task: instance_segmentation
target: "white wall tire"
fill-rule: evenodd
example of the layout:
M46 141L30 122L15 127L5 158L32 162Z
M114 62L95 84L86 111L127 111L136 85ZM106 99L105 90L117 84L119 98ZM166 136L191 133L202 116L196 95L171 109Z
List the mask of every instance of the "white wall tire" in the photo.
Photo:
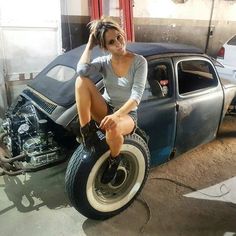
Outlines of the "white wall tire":
M123 157L119 166L116 177L111 183L105 185L101 183L101 177L105 167L105 163L109 155L108 146L104 151L99 151L99 148L86 153L81 146L79 151L77 150L69 162L66 174L66 188L69 198L73 205L79 212L88 217L94 219L105 219L111 217L125 209L130 205L141 190L147 178L150 166L150 155L147 145L140 136L135 134L126 136L121 151ZM87 173L84 172L86 168Z

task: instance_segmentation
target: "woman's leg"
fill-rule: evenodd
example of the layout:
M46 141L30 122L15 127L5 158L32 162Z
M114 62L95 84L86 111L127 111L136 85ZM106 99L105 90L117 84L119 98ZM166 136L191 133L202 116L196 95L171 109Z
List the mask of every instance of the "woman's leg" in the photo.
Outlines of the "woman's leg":
M133 120L129 115L126 115L121 118L117 126L113 128L106 131L106 140L110 148L111 152L111 156L114 157L118 156L120 152L121 147L124 141L124 137L123 136L128 134L132 132L134 128L135 124Z
M98 136L96 132L97 128L95 124L91 119L92 117L95 121L99 122L106 116L107 112L107 105L101 94L99 92L96 87L90 79L85 77L78 77L76 81L75 88L75 93L77 108L79 116L80 126L80 132L82 137L82 141L85 147L89 148L99 142L100 142L100 138Z
M134 120L128 115L126 115L120 119L120 121L117 126L113 128L106 131L106 140L110 148L111 152L110 156L108 160L108 164L102 176L101 181L104 185L108 183L115 177L121 158L120 153L121 147L124 141L124 137L123 136L132 132L135 126Z
M107 114L107 105L104 99L94 84L89 78L83 77L78 77L76 81L75 88L75 94L78 113L81 127L85 126L87 124L91 121L91 117L98 122L100 122Z
M83 77L78 77L76 81L75 89L75 93L77 108L79 116L81 128L91 121L91 117L99 123L100 123L103 118L107 115L108 111L107 105L104 99L93 83L89 78ZM120 119L119 124L115 127L106 131L106 139L109 146L111 150L112 156L118 155L121 147L123 143L123 135L131 133L134 127L134 121L128 114Z

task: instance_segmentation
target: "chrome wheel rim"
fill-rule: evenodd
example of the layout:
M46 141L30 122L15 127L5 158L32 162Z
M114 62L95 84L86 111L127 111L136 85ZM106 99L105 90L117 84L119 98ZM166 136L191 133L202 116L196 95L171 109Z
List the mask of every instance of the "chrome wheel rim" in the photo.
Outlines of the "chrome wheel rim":
M110 212L119 209L127 204L136 194L140 188L144 179L145 173L145 161L142 152L136 147L132 145L128 144L124 144L121 151L123 155L123 157L118 168L116 175L110 183L106 184L101 184L101 177L104 171L106 165L106 161L109 155L109 151L102 156L101 156L92 169L89 175L86 188L86 191L89 203L95 209L102 212Z

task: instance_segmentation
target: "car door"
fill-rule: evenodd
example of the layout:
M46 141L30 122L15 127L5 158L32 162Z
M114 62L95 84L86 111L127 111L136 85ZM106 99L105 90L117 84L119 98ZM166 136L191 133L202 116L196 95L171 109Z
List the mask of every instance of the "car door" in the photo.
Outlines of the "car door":
M146 131L149 137L149 147L151 154L151 164L154 165L162 163L166 161L170 155L173 149L175 133L176 121L176 108L174 88L173 71L173 64L170 58L164 59L158 59L148 60L149 67L148 70L148 77L146 85L142 99L138 110L138 114L139 126Z
M176 153L178 155L188 150L213 139L217 133L223 106L223 91L216 74L215 69L211 61L204 57L187 57L183 58L176 58L174 59L177 82L176 90L177 98L177 120L176 139L175 143Z

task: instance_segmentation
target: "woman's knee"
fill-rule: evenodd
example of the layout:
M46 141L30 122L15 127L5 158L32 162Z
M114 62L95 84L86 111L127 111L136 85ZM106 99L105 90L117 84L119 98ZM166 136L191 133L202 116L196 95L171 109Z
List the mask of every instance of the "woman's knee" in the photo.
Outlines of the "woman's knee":
M76 90L83 89L85 89L83 88L88 85L85 85L88 83L89 79L90 78L79 76L76 78L76 81L75 86Z
M108 141L111 140L118 139L122 139L123 136L121 134L118 127L116 127L118 126L114 127L106 131L106 137Z

